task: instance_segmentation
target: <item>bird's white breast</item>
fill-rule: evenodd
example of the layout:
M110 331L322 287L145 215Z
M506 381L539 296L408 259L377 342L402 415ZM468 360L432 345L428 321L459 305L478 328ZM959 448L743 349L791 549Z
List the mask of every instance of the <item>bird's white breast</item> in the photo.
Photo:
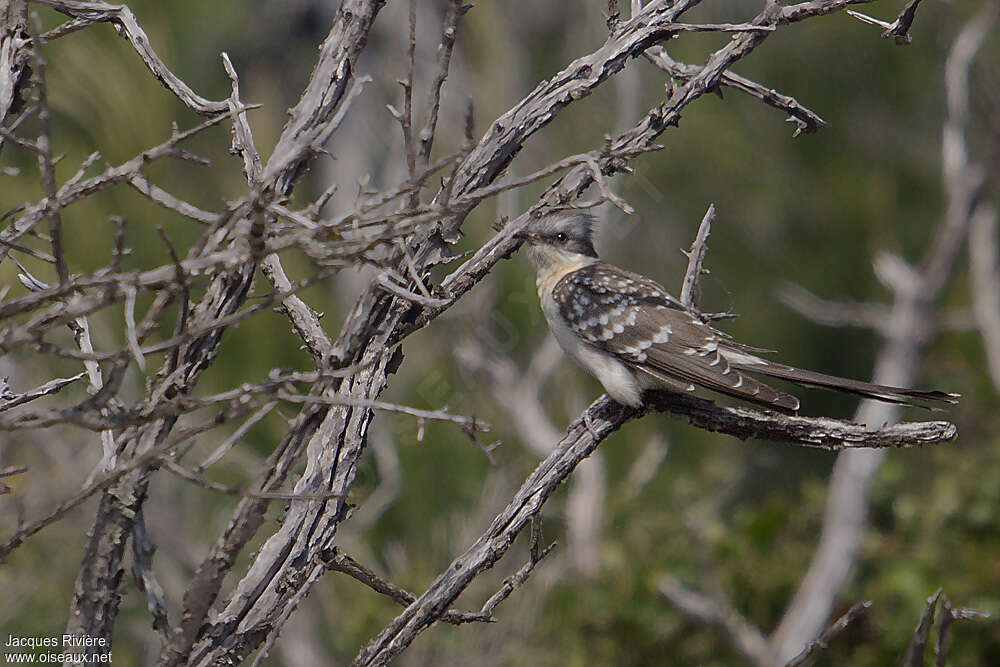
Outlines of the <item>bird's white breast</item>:
M600 381L607 393L617 402L634 407L640 406L642 389L634 373L630 368L607 353L584 341L565 321L559 310L559 306L552 297L554 287L564 276L588 264L591 260L548 271L540 269L536 283L543 313L554 336L564 351L586 370Z

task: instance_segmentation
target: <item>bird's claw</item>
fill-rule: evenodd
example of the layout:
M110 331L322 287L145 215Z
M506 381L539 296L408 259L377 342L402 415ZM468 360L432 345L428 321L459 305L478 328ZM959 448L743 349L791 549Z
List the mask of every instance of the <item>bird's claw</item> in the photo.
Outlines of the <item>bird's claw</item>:
M583 417L584 424L587 430L595 441L599 440L601 437L596 427L591 418L589 410L584 412Z

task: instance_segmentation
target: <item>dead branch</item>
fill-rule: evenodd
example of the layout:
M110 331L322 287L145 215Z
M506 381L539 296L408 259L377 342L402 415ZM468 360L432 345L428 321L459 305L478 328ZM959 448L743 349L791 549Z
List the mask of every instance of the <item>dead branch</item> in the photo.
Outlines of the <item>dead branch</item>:
M417 599L415 595L393 583L379 576L374 572L335 547L328 551L321 553L320 558L325 567L331 570L341 572L364 584L373 590L390 598L402 606L407 606ZM488 622L493 619L482 613L471 613L461 612L449 609L442 615L441 620L454 625L477 622Z
M151 47L150 40L127 5L114 5L103 2L89 2L77 0L31 0L38 4L46 5L74 19L65 30L77 30L96 22L109 22L114 26L119 35L125 38L136 51L146 66L158 81L194 112L204 115L211 115L225 112L228 104L224 101L211 101L197 94L168 68Z
M647 400L653 410L687 418L691 424L703 429L726 434L741 439L754 438L837 451L856 448L867 449L903 448L953 441L957 434L957 428L948 421L907 422L873 428L862 423L821 417L806 417L759 411L749 408L720 406L710 401L686 394L659 392L649 396Z
M22 78L27 63L30 57L30 39L27 32L27 2L23 0L12 0L0 6L0 28L3 32L0 36L0 125L5 122L23 83Z
M895 20L891 24L849 9L846 13L866 23L884 28L881 37L885 38L894 37L896 45L909 45L912 41L909 31L915 17L917 7L922 0L910 0Z
M833 638L840 634L863 613L872 606L871 601L861 601L854 605L827 628L820 637L808 644L801 653L788 662L784 667L807 667L811 665L820 652L828 647Z
M42 397L56 393L66 386L84 377L87 372L82 372L69 378L59 378L51 380L36 388L20 394L14 393L7 382L7 378L3 378L3 390L0 394L0 412L6 411Z
M698 283L702 274L707 272L703 267L704 256L707 251L707 242L711 229L711 225L715 217L715 209L714 204L710 204L699 227L696 237L689 250L685 253L689 261L682 284L679 298L681 303L690 308L695 308L695 303Z
M720 84L739 90L756 98L768 105L790 114L788 120L796 124L795 137L802 133L814 133L826 125L823 119L793 98L732 72L725 71L720 79ZM653 46L643 54L648 60L677 80L686 81L699 74L699 67L675 61L663 46Z

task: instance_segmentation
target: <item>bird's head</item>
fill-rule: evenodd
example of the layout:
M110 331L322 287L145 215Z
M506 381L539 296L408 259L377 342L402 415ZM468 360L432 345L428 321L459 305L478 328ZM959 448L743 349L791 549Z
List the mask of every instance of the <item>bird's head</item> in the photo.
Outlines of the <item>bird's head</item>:
M553 268L561 265L587 263L599 259L593 245L594 219L589 213L582 211L561 211L546 215L534 220L522 230L515 234L515 238L521 239L528 245L529 255L533 262L541 268Z

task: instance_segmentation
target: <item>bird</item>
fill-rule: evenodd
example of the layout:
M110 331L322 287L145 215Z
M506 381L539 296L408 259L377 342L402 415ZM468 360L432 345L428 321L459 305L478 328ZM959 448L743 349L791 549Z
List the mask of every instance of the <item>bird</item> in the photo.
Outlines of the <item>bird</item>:
M801 369L764 358L771 351L743 344L713 327L698 311L683 304L655 280L601 261L594 247L594 218L582 210L563 210L535 217L513 236L527 246L528 254L537 269L537 289L543 314L554 337L565 352L602 384L607 394L618 403L635 408L641 407L645 391L664 389L689 393L700 387L781 412L798 414L800 398L763 382L760 377L845 392L890 403L924 406L922 402L957 403L958 394L880 385Z

